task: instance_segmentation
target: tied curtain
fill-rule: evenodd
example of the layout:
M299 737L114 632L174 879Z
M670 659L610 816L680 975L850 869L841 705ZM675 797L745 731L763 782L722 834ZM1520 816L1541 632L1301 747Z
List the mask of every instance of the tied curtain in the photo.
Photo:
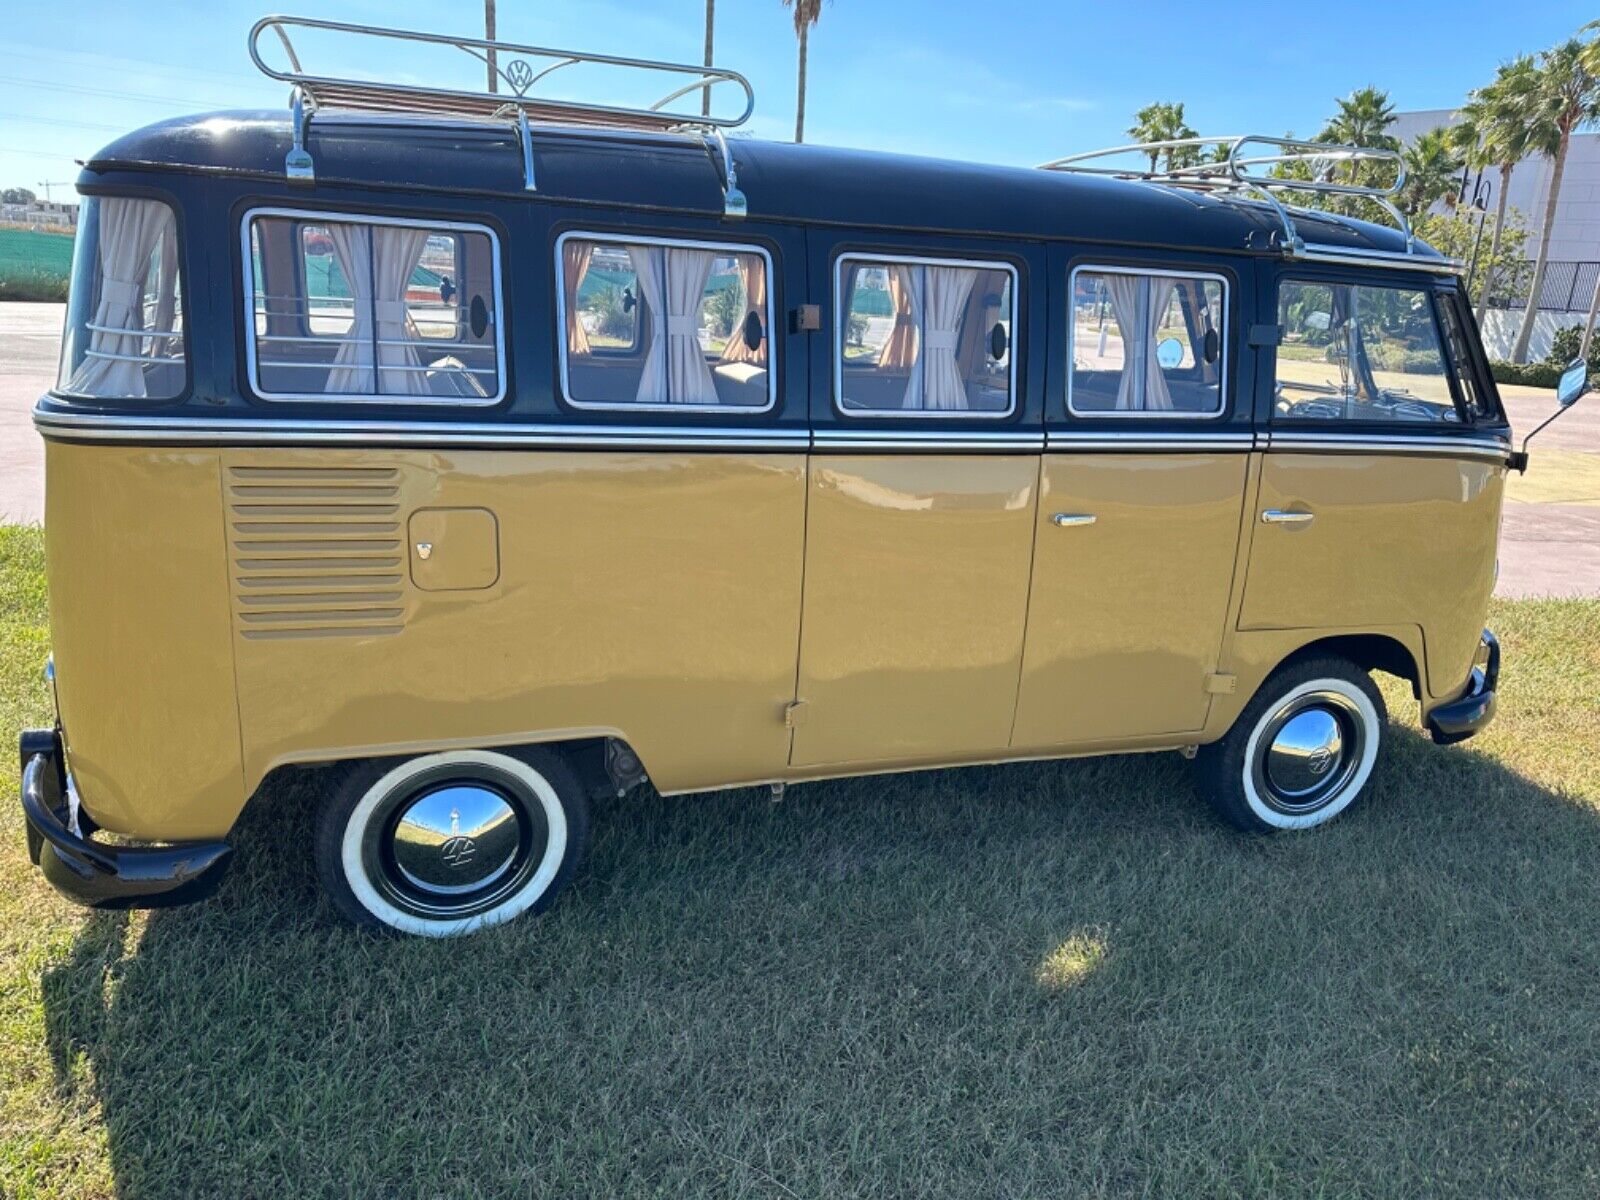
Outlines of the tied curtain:
M158 355L144 353L147 333L155 340L172 335L176 301L176 221L168 205L152 200L106 197L98 201L100 294L94 313L87 354L66 385L71 392L107 398L147 399L144 366ZM143 307L152 256L161 247L155 311L158 323L147 331L144 327ZM160 343L152 339L152 352Z
M699 311L715 258L713 251L642 245L627 248L639 285L639 302L650 316L650 339L636 400L642 404L717 405L719 396L699 338Z
M1168 277L1110 274L1103 277L1124 348L1124 360L1115 407L1119 411L1172 411L1173 403L1155 351L1159 325L1169 306L1178 281Z
M765 365L767 355L766 340L752 350L744 340L744 325L753 313L759 321L765 322L766 300L765 264L757 257L741 254L735 259L742 282L745 300L744 311L730 334L720 358L723 363L740 362Z
M909 381L905 407L936 411L965 410L969 407L964 378L956 358L963 317L977 278L977 271L967 268L926 267L918 269L925 275L921 371ZM920 402L913 404L914 390L919 381L921 386Z
M329 392L348 394L428 394L428 384L415 344L420 336L406 306L406 293L429 236L427 230L409 227L332 224L326 226L336 259L352 293L353 323L343 338L326 386Z
M568 353L574 355L589 354L592 350L578 311L578 294L590 264L595 249L592 243L570 240L565 243L563 253L564 261L563 284L565 310L567 315Z
M913 268L902 265L888 267L888 289L894 312L894 326L879 355L878 368L895 371L909 370L917 358L921 303L920 290L913 283Z

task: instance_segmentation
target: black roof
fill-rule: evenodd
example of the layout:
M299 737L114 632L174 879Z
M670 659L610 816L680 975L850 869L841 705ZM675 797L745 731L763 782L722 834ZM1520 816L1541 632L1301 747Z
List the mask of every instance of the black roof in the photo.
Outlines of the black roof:
M1067 238L1133 245L1267 252L1280 225L1267 205L1146 182L735 137L730 139L751 218L1041 239ZM516 132L508 125L461 119L332 113L313 118L308 139L318 182L383 189L524 197L522 156ZM721 215L720 173L698 140L680 135L570 127L535 127L534 140L537 193L543 198ZM292 131L286 110L204 113L153 124L115 140L89 160L79 184L94 184L100 172L130 168L215 172L282 182ZM1395 229L1347 218L1299 211L1293 215L1303 240L1358 250L1404 252L1404 237Z

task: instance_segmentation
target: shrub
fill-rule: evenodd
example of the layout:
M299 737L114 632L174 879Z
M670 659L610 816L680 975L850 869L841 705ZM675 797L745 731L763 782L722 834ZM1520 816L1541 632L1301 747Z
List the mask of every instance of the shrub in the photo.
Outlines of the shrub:
M1496 382L1542 388L1553 388L1557 385L1561 372L1561 367L1548 361L1521 365L1505 361L1493 361L1491 365L1491 372Z
M1550 351L1545 358L1545 362L1561 369L1579 356L1583 337L1583 326L1567 326L1558 330L1553 338ZM1587 360L1587 365L1591 373L1600 372L1600 339L1595 339L1591 344Z

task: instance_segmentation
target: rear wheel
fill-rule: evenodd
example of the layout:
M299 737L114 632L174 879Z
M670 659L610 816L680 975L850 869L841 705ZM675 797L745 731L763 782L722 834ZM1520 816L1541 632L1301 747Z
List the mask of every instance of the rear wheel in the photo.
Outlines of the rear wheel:
M1279 670L1264 683L1226 736L1200 749L1195 762L1200 788L1222 817L1240 829L1255 832L1310 828L1330 821L1357 801L1368 780L1380 749L1386 718L1383 699L1367 673L1345 659L1327 658L1295 663Z
M454 751L401 760L378 760L355 767L319 813L315 861L325 889L341 913L358 924L387 926L403 932L436 937L459 935L548 907L576 869L587 842L587 812L582 790L567 764L551 749L533 749L517 755L487 751Z

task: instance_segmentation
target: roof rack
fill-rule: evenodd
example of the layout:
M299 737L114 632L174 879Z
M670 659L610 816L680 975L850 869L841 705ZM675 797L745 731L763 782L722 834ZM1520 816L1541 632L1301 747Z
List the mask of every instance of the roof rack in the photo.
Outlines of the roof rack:
M1280 245L1288 257L1302 260L1404 266L1443 273L1459 273L1462 264L1454 260L1419 254L1410 221L1394 202L1407 180L1402 155L1394 151L1250 134L1219 137L1195 137L1140 143L1072 155L1040 164L1040 169L1099 175L1193 189L1230 198L1263 200L1274 212L1281 226ZM1290 212L1316 212L1285 203L1278 193L1364 197L1387 212L1405 238L1405 251L1362 250L1302 240ZM1393 167L1394 181L1386 185L1339 181L1337 173L1348 166L1352 179L1364 162ZM1209 160L1165 169L1114 164L1116 159L1139 155L1153 162L1162 155L1170 158L1182 151L1185 158L1214 154Z
M725 131L746 122L754 109L754 91L745 76L728 69L531 46L507 42L274 14L258 20L247 39L251 60L266 76L292 85L293 144L284 163L289 181L311 186L315 180L315 166L305 144L313 114L333 110L440 116L510 122L518 134L523 158L525 190L536 191L530 121L561 124L681 133L698 138L709 156L720 152L720 180L726 217L744 217L747 207ZM507 91L438 87L388 80L364 80L304 71L290 31L320 30L374 39L391 52L396 42L450 47L480 62ZM634 72L634 78L663 77L671 89L646 108L531 95L534 86L559 71L582 65L598 65ZM705 110L718 84L742 96L743 108L733 117L675 111L672 105L690 96L706 97ZM287 69L270 66L262 56L259 40L268 29L277 37L289 62Z

